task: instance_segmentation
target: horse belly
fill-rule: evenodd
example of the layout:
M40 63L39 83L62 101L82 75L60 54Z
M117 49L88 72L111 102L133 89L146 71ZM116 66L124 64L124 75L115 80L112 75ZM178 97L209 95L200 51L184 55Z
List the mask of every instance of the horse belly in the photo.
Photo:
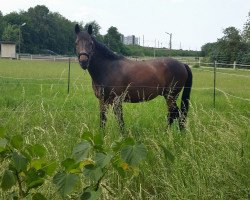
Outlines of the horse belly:
M141 89L139 88L137 89L129 90L123 94L125 95L124 100L126 102L136 103L146 101L152 100L153 99L159 95L161 95L162 92L159 91L159 88L158 90L154 88L150 89L149 88L145 89Z

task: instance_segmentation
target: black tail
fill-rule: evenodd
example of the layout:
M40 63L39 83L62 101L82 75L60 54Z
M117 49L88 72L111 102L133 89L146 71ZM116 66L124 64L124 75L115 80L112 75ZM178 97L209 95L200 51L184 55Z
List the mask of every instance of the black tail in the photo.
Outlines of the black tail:
M192 78L193 80L192 72L190 68L187 64L184 64L186 69L188 73L188 75L184 88L181 101L181 113L182 117L180 118L182 118L181 122L182 120L182 125L184 125L186 120L187 113L189 108L189 104L190 96L192 85Z

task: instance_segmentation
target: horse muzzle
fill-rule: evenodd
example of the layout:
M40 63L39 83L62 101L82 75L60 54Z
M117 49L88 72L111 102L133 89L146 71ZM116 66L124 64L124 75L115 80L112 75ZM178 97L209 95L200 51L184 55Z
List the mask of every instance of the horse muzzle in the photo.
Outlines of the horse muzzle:
M89 55L86 53L80 53L78 56L78 60L80 65L82 69L86 70L88 68L89 62Z

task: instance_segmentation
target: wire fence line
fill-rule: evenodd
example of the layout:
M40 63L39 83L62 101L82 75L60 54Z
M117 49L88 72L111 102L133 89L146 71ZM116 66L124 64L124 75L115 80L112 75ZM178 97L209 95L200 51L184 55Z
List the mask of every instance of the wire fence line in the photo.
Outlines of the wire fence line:
M89 81L88 84L78 83L73 83L74 86L78 86L91 87L92 89L92 86L97 87L115 88L142 88L157 89L174 88L170 86L168 87L146 86L141 86L143 85L138 86L134 85L128 86L118 86L107 85L109 86L95 85L89 84ZM55 85L63 86L68 85L65 81L65 83L45 83L27 82L22 82L18 83L14 82L13 83L0 83L0 87L1 85L16 85L18 84L23 85L21 84L28 85L37 85L41 86L42 85L46 85L50 86ZM192 87L185 87L188 88L196 89L200 90L204 89L208 89L209 88L197 87L198 88ZM173 87L176 88L184 88L182 87Z
M32 111L22 110L0 110L0 112L22 113L35 113L42 110L42 109L33 110L32 108ZM243 98L233 95L230 94L220 89L216 88L216 90L222 93L227 97L228 96L241 100L246 101L250 103L250 99ZM83 113L83 111L79 111L79 109L73 110L63 110L65 111L58 110L58 108L51 110L50 108L49 112L64 113L66 113L70 112L79 113L79 112ZM201 88L199 89L208 90L213 89L213 87L210 87L206 88ZM89 110L86 112L91 113L97 113L94 111L89 111ZM197 90L199 88L193 88Z
M22 85L34 85L41 86L45 85L50 86L65 86L68 84L66 83L34 83L29 82L31 83L19 83ZM247 98L243 98L226 92L221 89L217 88L215 89L220 92L221 92L225 95L241 100L247 101L250 102L250 99ZM205 90L212 90L215 88L211 87L192 87L192 90L200 91ZM90 87L92 90L93 85L89 84L73 84L74 86L85 87ZM148 88L153 89L151 88L161 89L165 89L162 87L158 87L140 86L132 86L130 87L144 88ZM120 87L124 88L126 86L107 86L105 87L112 88L120 88ZM5 83L2 85L16 85L16 83ZM2 82L1 84L0 82L0 88L1 86Z
M234 98L235 98L246 101L250 102L250 99L239 97L228 93L220 89L216 88L217 91L221 92L225 95L230 96Z
M0 76L0 78L4 79L8 79L23 80L40 80L38 81L42 80L40 81L51 80L66 80L69 78L64 77L66 78L61 77L63 78L37 78L23 77L16 77L4 76Z
M31 54L19 54L18 59L23 60L38 60L55 61L68 61L69 59L74 62L78 62L78 60L76 56L58 55L51 55ZM214 64L215 63L208 62L204 62L203 63L202 58L192 57L173 57L176 59L184 63L189 64L198 64L199 66L206 65L213 66ZM250 69L250 64L245 64L237 63L236 61L233 63L229 63L217 62L218 67L219 65L224 68L243 68ZM126 57L133 60L143 60L152 59L152 57L135 57L137 58L131 57Z
M57 85L68 85L70 84L66 82L69 78L70 77L62 77L62 72L59 78L55 77L39 78L23 77L1 76L0 75L0 80L2 79L7 81L10 80L8 79L26 81L24 80L30 81L28 82L17 82L13 83L9 82L4 82L0 83L0 87L2 85L20 84L31 85L50 85L48 86ZM221 63L211 63L201 62L200 58L197 62L197 60L193 61L182 59L178 59L188 64L198 64L200 68L194 68L196 69L209 72L214 73L214 68L219 66L223 66L224 67L218 69L225 69L225 68L225 66L229 66L231 68L226 68L227 69L235 69L239 67L243 67L250 68L250 65L241 64L237 64L235 61L233 64ZM68 61L72 60L77 62L77 58L75 57L52 56L43 56L37 55L39 56L32 55L26 56L26 58L23 54L20 58L21 59L47 60L60 61ZM223 93L224 94L231 97L246 101L249 101L249 99L240 97L227 93L222 90L215 87L211 87L206 88L202 87L194 87L191 89L196 90L208 90L213 89ZM70 79L74 81L73 85L75 86L88 87L92 87L93 85L86 81L81 80L81 84L77 83L82 77L78 77L73 79ZM246 75L216 71L216 73L232 76L248 78L250 78L250 76ZM42 83L30 82L31 81L48 81L48 80L52 81L56 81L57 79L57 83ZM128 87L147 88L156 88L161 89L161 87L141 86L130 86ZM124 86L106 86L109 87L115 88L122 87L126 87ZM59 82L61 81L65 81L65 82L61 83ZM206 66L210 66L211 67L206 67Z
M241 77L250 78L250 75L243 75L239 74L229 73L217 71L216 73L222 74L226 75L235 76ZM201 67L199 68L195 68L196 70L205 71L209 72L214 73L213 69L209 70L209 69L205 67Z
M8 79L23 80L37 80L41 81L52 80L68 80L68 77L64 77L56 78L58 77L48 78L37 78L25 77L21 77L5 76L1 76L0 74L0 78L4 79ZM216 73L228 75L232 76L236 76L241 77L250 78L250 75L240 75L242 74L229 73L217 71ZM214 69L208 70L211 68L209 67L201 67L199 68L193 68L196 70L205 71L213 73L215 72L211 71ZM83 77L79 77L71 79L72 80L78 80Z
M217 68L226 69L242 69L249 70L250 68L250 64L237 64L236 61L233 63L225 63L214 61L216 62L205 62L201 61L200 57L198 60L198 61L181 60L181 61L186 63L189 64L194 65L198 65L200 67L204 66L213 67L216 65Z

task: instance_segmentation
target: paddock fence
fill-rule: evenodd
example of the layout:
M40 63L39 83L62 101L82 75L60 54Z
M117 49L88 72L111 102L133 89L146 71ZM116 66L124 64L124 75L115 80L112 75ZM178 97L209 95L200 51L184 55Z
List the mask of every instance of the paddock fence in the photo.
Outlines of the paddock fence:
M20 54L16 57L20 60L36 60L53 61L68 61L69 59L74 62L77 62L77 57L75 56L59 55L55 55L39 54Z
M233 70L229 73L223 70L219 70L214 73L213 68L209 67L203 67L199 68L192 69L198 71L205 72L209 74L209 80L203 80L209 82L208 86L200 85L201 86L195 85L191 89L198 92L206 91L211 94L211 102L213 102L213 106L216 108L217 96L223 95L226 99L230 98L239 100L246 103L250 105L250 96L247 96L247 93L244 93L244 90L250 90L248 83L250 82L250 77L249 73L245 75L236 73L235 74ZM60 87L65 88L65 93L69 94L72 90L74 91L77 87L77 90L81 88L84 91L87 87L92 89L92 85L90 80L84 79L81 74L77 77L70 77L70 70L64 69L61 73L61 77L40 77L42 78L34 77L27 77L23 76L21 77L17 75L12 74L12 76L4 75L0 74L0 87L4 87L8 85L21 85L24 87L28 87L32 85L36 85L42 88L44 86L53 88L57 86ZM232 79L236 80L239 79L242 83L246 85L235 93L234 89L219 83L223 81L220 76L227 77L228 80ZM108 86L113 88L116 87L124 87L122 86ZM147 89L149 86L140 86Z
M71 62L77 62L77 57L75 56L61 55L56 55L36 54L18 54L17 58L21 60L38 60L54 61L56 62L61 61L65 61L67 62L70 58ZM192 66L201 67L214 67L215 63L215 62L204 62L202 57L173 57L176 59L182 62ZM237 69L250 69L250 64L247 64L237 63L235 60L234 63L218 62L216 62L216 63L218 68ZM152 57L128 57L129 59L136 60L141 60L139 61L145 60L152 59Z
M250 103L250 97L246 96L242 97L224 89L226 88L221 88L216 84L220 82L219 75L224 75L230 77L235 77L245 80L250 80L250 75L244 73L242 74L237 73L237 70L250 70L250 64L239 64L235 62L230 64L226 63L218 62L208 63L210 62L202 62L202 58L192 57L176 57L174 58L184 63L186 63L192 67L196 70L206 71L211 74L211 83L209 87L193 87L193 90L197 90L199 91L204 90L208 90L213 91L213 96L214 106L215 108L216 96L218 93L222 94L226 97L230 97L236 99L241 100L245 102ZM60 62L64 62L65 65L68 61L68 70L64 71L64 77L46 78L47 77L41 78L22 77L14 76L16 77L9 76L5 76L0 74L0 78L1 84L16 84L16 81L20 81L20 83L24 85L30 84L47 85L46 81L50 80L50 81L54 83L48 83L54 85L65 85L67 88L67 93L71 92L70 91L71 85L83 87L87 86L92 87L90 83L85 83L79 84L80 77L73 79L70 76L70 62L77 62L77 57L73 56L46 55L20 54L18 58L21 60L38 60ZM138 60L142 60L153 59L148 57L138 58L129 58L131 59ZM232 70L230 71L223 70L223 69Z

